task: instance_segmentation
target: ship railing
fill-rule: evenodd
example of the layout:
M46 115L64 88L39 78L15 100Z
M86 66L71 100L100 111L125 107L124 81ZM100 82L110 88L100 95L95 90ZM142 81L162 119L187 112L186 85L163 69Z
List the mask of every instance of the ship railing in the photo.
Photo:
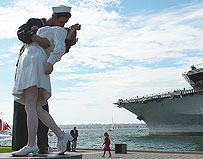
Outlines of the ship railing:
M197 69L203 68L203 63L198 64L194 65Z
M186 71L182 74L184 75L185 73L187 76L188 71L199 69L202 70L203 68L203 63L199 63L201 64L192 65L191 68L190 66L191 70Z
M196 92L203 92L203 90L201 90L197 91L190 87L191 88L184 89L186 88L172 91L159 93L155 94L152 94L140 97L135 97L127 99L119 99L117 103L114 103L118 105L119 105L127 103L145 103L146 101L150 101L162 99L167 98L174 98L172 97L177 96L181 97L188 94L192 94Z

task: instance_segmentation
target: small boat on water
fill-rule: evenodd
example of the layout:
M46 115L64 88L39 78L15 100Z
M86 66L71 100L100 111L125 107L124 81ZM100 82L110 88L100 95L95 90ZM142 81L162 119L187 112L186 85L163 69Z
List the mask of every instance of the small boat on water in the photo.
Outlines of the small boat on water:
M113 131L115 128L114 122L113 121L113 117L112 120L112 126L109 130L109 131Z
M4 133L5 132L10 129L11 129L11 128L7 122L3 120L3 116L0 120L0 134Z

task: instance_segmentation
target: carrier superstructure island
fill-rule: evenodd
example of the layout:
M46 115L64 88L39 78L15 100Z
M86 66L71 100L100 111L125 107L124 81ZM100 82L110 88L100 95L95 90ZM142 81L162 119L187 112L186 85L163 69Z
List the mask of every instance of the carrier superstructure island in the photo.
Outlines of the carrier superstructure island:
M120 99L115 103L118 107L127 109L129 111L137 115L137 119L142 120L146 123L149 129L149 134L154 135L199 135L203 136L203 64L195 65L191 66L191 70L188 71L182 74L185 79L192 87L189 89L185 89L185 88L164 93L154 94L156 95L150 95L142 97L137 97L129 99Z

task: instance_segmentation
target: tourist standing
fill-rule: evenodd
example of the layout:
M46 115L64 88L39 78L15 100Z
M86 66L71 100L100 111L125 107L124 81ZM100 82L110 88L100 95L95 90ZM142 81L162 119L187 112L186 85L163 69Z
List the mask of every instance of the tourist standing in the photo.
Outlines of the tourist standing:
M74 138L72 142L72 151L75 152L76 150L77 143L78 131L76 128L76 126L74 126L73 130L70 131L71 136Z

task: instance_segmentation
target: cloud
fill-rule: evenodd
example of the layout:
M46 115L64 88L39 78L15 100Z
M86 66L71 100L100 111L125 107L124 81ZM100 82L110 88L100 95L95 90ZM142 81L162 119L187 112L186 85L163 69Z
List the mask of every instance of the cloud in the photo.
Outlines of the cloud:
M77 49L72 49L71 51L73 55L78 60L78 63L84 62L92 67L101 68L105 67L104 62L102 57L112 55L115 57L120 57L123 59L131 59L143 62L154 62L169 58L182 58L188 56L181 52L188 49L198 49L202 50L203 46L201 44L203 37L201 36L203 31L199 24L202 17L202 4L189 6L184 7L178 10L169 9L161 12L148 15L137 15L128 19L122 15L115 11L107 11L105 6L115 4L119 5L120 1L112 0L114 1L96 1L89 0L85 1L77 1L69 5L73 6L72 13L73 15L68 25L78 22L82 24L82 29L79 33L79 41ZM3 33L0 38L16 37L16 33L17 27L26 22L29 17L50 17L51 13L51 6L64 2L49 1L48 6L46 2L41 0L33 1L27 0L29 1L18 1L13 7L1 8L3 13L0 17L3 21L4 25L0 27ZM119 60L116 58L111 58L111 60ZM37 5L39 7L29 7ZM14 21L10 21L9 19L14 19ZM18 15L14 14L18 11Z
M69 61L69 55L64 57L69 65L75 65L74 62L77 64L82 64L91 68L102 69L109 68L110 64L123 63L123 61L134 60L135 63L146 63L151 64L169 59L175 59L180 60L184 63L187 63L189 58L193 58L186 51L196 53L196 49L202 51L203 47L202 43L203 39L202 35L203 33L203 29L200 27L203 23L199 21L202 19L202 4L199 5L187 6L178 10L176 9L171 9L161 12L148 15L137 15L124 21L124 16L117 13L108 12L95 9L88 9L92 11L85 10L85 16L82 14L79 16L83 19L87 19L84 17L91 17L86 21L82 21L83 28L79 33L79 39L78 46L72 48L70 52L74 59ZM105 18L110 17L112 18Z
M21 47L23 47L17 44L15 44L9 48L8 51L12 53L17 53L18 54Z
M9 48L8 49L4 49L0 50L0 65L2 65L9 68L7 69L9 70L6 70L7 71L12 69L12 72L14 67L15 69L15 64L13 63L16 63L18 57L19 51L21 47L20 45L16 44L13 45ZM12 67L9 66L12 65ZM5 70L4 68L4 73L5 71Z
M78 78L83 79L87 79L89 82L81 82L76 86L59 88L53 87L53 95L50 101L52 113L59 119L59 116L53 112L57 109L65 110L62 112L70 115L65 119L69 122L74 123L75 116L75 114L69 114L69 111L77 112L77 118L82 120L76 120L75 122L83 121L84 122L91 121L95 123L101 121L107 124L112 117L117 121L129 122L129 120L138 122L133 115L126 111L125 110L116 108L114 104L118 99L123 98L123 99L152 94L156 94L156 93L172 91L176 89L180 89L190 87L187 83L183 78L181 74L185 71L185 68L174 68L176 67L167 68L153 69L135 66L131 68L126 67L119 70L111 71L103 73L95 73L83 75L70 74L61 79L55 77L55 80L63 80L68 83L70 79L74 79ZM99 119L105 114L105 119ZM118 118L117 114L123 115ZM123 116L128 116L125 120ZM57 107L53 111L53 107ZM113 112L117 112L118 114L113 113ZM118 119L121 117L123 119Z
M13 114L13 109L11 109L11 107L13 104L13 99L11 98L4 98L4 100L1 100L0 103L0 107L1 111L0 113L0 117L3 117L5 121L6 121L10 124L8 125L12 124L13 121L12 120L13 116L12 118Z
M112 103L117 101L120 98L127 98L177 89L190 86L184 80L181 75L191 64L202 63L203 46L202 11L203 3L185 5L178 8L172 8L148 14L143 11L127 17L116 10L108 10L107 7L115 5L119 8L122 7L119 0L85 0L81 1L77 0L70 3L65 0L58 1L54 0L49 1L41 0L31 1L33 0L21 0L13 2L11 6L0 7L1 12L0 17L2 24L0 28L2 32L0 39L11 38L16 37L17 28L24 23L31 17L44 17L48 18L52 15L51 6L58 5L63 3L72 6L72 17L66 26L79 22L82 26L82 30L78 32L79 41L77 45L71 48L70 53L66 54L59 63L54 66L54 72L52 76L53 81L59 84L53 88L53 97L49 100L51 112L59 123L64 123L68 113L68 118L67 122L73 122L77 120L75 115L69 111L76 111L81 121L108 122L114 115L115 121L134 121L135 116L122 109L116 109ZM9 48L6 55L0 54L1 57L5 59L16 60L18 54L10 55L16 52L21 47L16 44ZM72 80L75 80L74 85L61 87L60 82L68 83ZM0 60L1 65L6 61Z

